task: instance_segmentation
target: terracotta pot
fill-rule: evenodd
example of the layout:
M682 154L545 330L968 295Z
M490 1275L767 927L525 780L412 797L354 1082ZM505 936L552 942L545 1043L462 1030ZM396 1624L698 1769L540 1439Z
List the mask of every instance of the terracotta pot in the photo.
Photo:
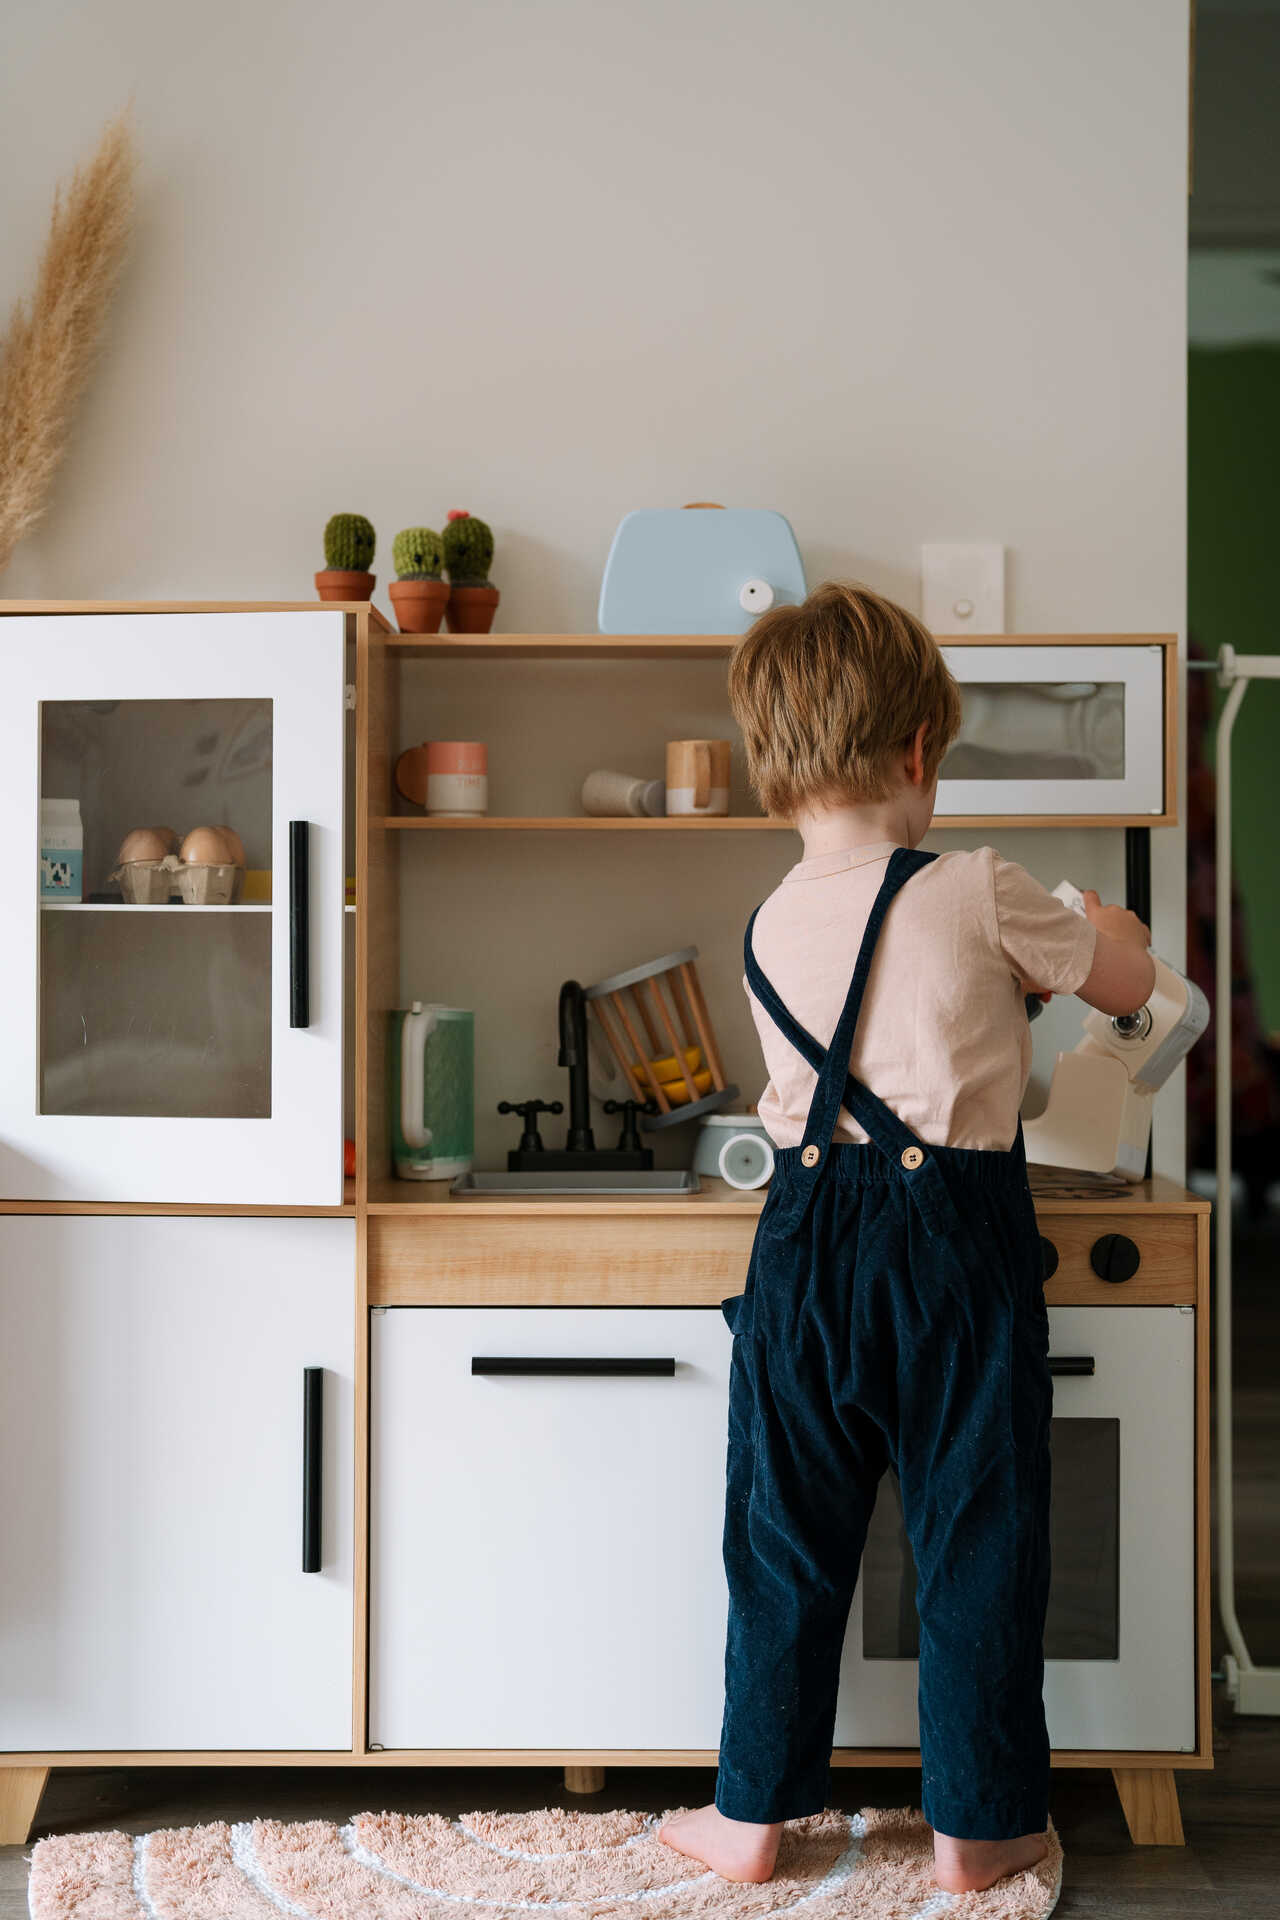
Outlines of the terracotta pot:
M447 583L439 579L422 578L391 581L388 588L401 633L435 633L439 631L450 589Z
M449 630L456 633L484 633L490 631L500 597L499 590L488 584L475 586L451 586L444 619Z
M324 569L315 574L315 585L321 601L371 601L376 579L372 573L358 570Z

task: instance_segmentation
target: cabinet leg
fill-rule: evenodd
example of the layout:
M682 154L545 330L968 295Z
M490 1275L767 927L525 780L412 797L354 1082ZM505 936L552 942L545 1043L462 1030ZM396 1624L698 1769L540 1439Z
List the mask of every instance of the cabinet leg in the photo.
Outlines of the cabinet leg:
M604 1767L566 1765L564 1772L564 1786L567 1793L584 1795L602 1792L606 1782L606 1773Z
M26 1844L51 1769L44 1767L0 1767L0 1845Z
M1113 1768L1112 1773L1133 1843L1137 1845L1169 1845L1180 1846L1185 1844L1177 1792L1176 1775L1172 1769L1135 1769Z

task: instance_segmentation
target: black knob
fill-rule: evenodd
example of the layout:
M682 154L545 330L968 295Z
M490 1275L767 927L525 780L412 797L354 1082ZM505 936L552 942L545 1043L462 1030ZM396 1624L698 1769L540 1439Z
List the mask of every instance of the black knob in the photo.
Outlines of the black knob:
M1059 1264L1059 1256L1057 1248L1052 1241L1041 1235L1040 1244L1042 1256L1044 1278L1047 1280L1055 1274Z
M1092 1270L1102 1280L1113 1283L1128 1281L1138 1270L1141 1258L1139 1248L1133 1240L1122 1234L1104 1234L1093 1243L1089 1257Z

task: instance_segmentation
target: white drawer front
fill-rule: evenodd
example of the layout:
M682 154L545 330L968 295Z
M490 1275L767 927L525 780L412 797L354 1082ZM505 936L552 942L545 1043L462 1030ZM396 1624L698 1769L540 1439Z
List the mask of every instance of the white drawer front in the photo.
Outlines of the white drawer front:
M719 1310L392 1308L371 1316L371 1562L370 1739L385 1748L714 1748L719 1739L726 1599L721 1559L725 1423L730 1337ZM671 1377L473 1377L473 1356L675 1358Z

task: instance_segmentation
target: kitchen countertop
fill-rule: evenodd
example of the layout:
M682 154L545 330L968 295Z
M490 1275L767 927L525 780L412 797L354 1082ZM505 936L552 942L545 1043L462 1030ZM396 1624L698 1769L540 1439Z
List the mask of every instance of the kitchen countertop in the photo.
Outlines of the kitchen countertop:
M739 1191L720 1179L703 1176L699 1193L683 1197L583 1197L523 1195L517 1198L459 1200L450 1194L447 1182L408 1182L390 1178L371 1182L368 1203L370 1214L399 1216L444 1208L460 1215L488 1218L528 1214L603 1215L752 1217L761 1212L767 1188ZM1110 1182L1101 1176L1032 1167L1031 1187L1039 1215L1079 1214L1114 1207L1121 1210L1150 1209L1168 1213L1208 1213L1212 1204L1160 1174L1135 1184Z

